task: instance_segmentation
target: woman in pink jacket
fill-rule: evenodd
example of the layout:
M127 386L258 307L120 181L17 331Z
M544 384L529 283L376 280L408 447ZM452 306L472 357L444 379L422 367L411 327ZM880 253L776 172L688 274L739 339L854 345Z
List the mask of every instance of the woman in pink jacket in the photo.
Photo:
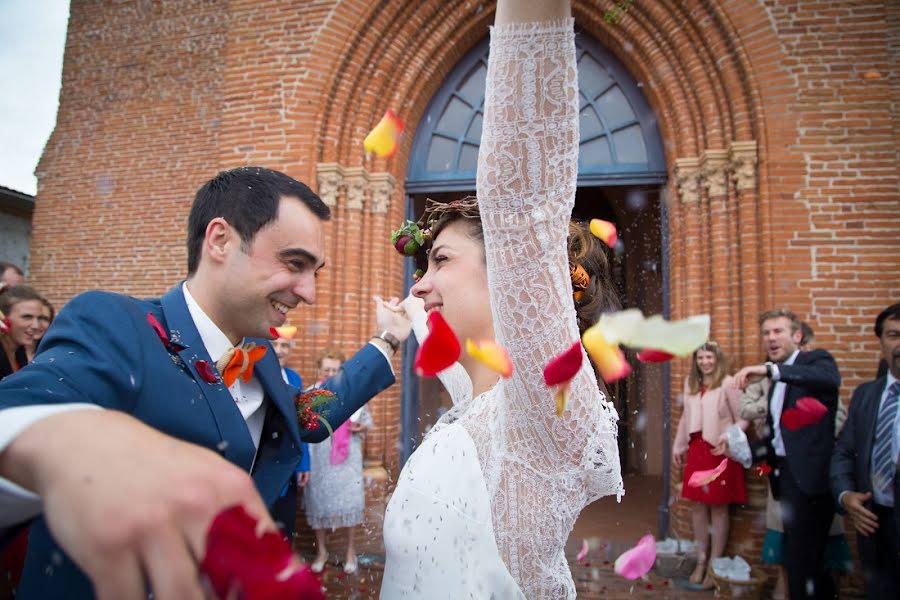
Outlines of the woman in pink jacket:
M704 589L713 587L712 578L706 570L709 560L722 556L727 541L729 526L728 504L733 503L746 503L747 497L743 469L739 463L729 459L724 473L707 485L696 487L687 485L694 471L713 469L724 459L724 448L718 445L719 438L735 420L738 413L741 391L734 385L733 378L726 375L727 361L717 342L709 341L694 352L690 373L685 382L684 397L684 408L673 445L673 461L676 469L684 468L682 491L683 498L693 501L693 527L698 555L697 565L690 579L692 584L701 584ZM711 550L708 542L711 533L712 540Z

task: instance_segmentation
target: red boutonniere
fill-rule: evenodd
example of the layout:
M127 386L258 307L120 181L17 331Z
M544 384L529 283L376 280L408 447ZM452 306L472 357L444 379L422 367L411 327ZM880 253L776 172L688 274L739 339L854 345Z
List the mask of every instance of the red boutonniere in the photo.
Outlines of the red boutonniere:
M763 462L756 468L756 472L758 476L762 477L767 475L772 472L772 468L767 462Z
M152 313L147 312L147 319L148 322L157 334L167 349L172 352L178 352L185 347L170 340L167 334L162 326Z
M201 378L206 382L210 384L214 384L219 382L219 378L213 370L208 362L202 359L196 361L195 364L196 369Z
M219 598L239 597L243 600L273 600L279 598L310 600L326 600L320 581L308 566L304 566L295 556L287 540L276 531L268 531L257 535L257 520L241 506L234 506L219 513L213 521L207 533L206 554L200 566Z
M313 431L318 429L320 422L324 425L329 432L329 434L333 434L333 429L323 415L315 411L333 400L336 396L333 392L323 389L314 388L306 392L295 394L295 403L300 429Z

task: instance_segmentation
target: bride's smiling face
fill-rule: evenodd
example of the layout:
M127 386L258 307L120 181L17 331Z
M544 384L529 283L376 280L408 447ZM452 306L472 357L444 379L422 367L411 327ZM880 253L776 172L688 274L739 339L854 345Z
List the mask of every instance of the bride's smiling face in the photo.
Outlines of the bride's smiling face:
M478 341L494 338L489 298L483 243L470 234L471 226L462 221L457 221L448 225L440 231L429 254L426 274L413 286L411 293L424 300L426 311L439 310L462 344L468 338Z

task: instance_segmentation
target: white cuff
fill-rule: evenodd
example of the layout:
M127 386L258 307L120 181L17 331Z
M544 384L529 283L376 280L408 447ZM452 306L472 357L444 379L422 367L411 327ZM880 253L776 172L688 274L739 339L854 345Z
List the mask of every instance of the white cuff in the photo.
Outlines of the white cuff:
M4 450L12 441L26 429L41 419L57 414L73 410L90 409L101 409L97 405L86 403L69 403L50 405L35 405L11 408L0 410L0 453ZM8 480L0 478L0 528L16 524L41 513L41 501L40 497Z
M371 345L379 351L385 358L391 371L392 375L396 375L393 368L391 361L391 357L387 355L387 354L381 346L370 341L371 342L366 342Z

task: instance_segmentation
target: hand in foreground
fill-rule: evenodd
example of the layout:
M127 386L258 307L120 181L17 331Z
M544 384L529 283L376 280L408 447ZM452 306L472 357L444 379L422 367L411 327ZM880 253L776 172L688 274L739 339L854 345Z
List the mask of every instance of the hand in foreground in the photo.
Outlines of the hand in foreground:
M387 331L392 334L401 342L405 341L409 335L411 330L411 323L400 308L400 302L398 298L392 298L387 302L380 297L376 296L374 298L376 305L376 319L377 325L380 330Z
M684 453L675 453L674 451L672 456L673 462L673 466L678 470L682 469L684 462Z
M304 471L297 474L297 484L298 488L303 488L308 484L310 477L310 471Z
M206 533L213 518L224 508L241 504L268 529L276 529L248 474L208 449L172 438L121 412L109 410L86 410L62 413L39 420L22 432L0 455L0 474L41 495L48 525L58 543L89 576L99 600L145 599L147 584L153 589L155 599L204 599L197 564L205 555Z
M878 527L878 520L875 514L865 508L864 503L872 498L872 492L863 493L850 491L844 494L841 500L842 505L853 518L854 525L858 532L864 535L870 536L874 534Z
M751 384L759 381L767 377L768 371L765 365L755 365L742 368L734 377L735 385L742 390L744 390Z

